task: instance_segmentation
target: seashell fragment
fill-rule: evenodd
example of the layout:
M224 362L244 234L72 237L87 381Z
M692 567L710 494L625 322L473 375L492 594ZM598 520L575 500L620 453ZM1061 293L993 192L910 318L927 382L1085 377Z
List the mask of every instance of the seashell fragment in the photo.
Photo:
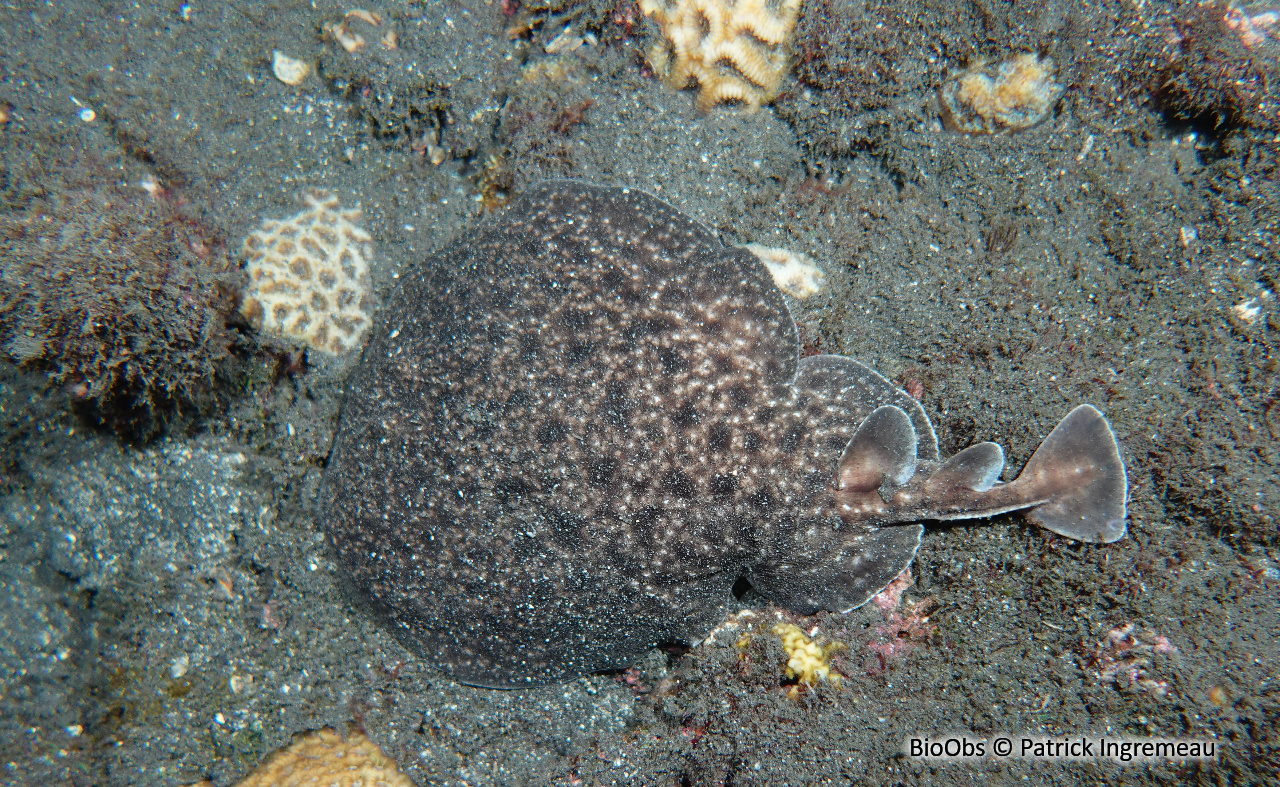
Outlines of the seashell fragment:
M769 272L778 288L788 295L800 300L804 300L821 291L824 285L825 275L821 269L816 266L808 255L780 248L767 247L757 243L749 243L743 247L757 257Z
M333 23L325 26L323 30L344 48L349 53L353 53L365 47L367 42L362 35L348 31L345 21L341 23Z
M383 21L381 16L363 9L358 8L349 10L344 14L344 19L358 19L372 26L377 27L382 25Z
M546 53L553 54L565 51L574 52L586 43L584 37L573 30L571 26L566 26L564 30L551 41L544 46Z
M311 72L311 66L308 62L291 57L278 50L273 50L272 69L273 73L278 80L286 84L295 86L301 84Z

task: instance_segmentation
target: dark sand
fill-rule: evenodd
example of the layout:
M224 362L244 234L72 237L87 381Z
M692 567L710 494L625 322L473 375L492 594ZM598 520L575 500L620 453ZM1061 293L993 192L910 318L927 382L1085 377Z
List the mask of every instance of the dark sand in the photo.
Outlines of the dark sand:
M533 3L532 32L512 41L500 3L374 3L399 33L399 49L347 53L316 33L347 9L331 2L217 3L175 3L12 3L0 12L0 99L12 108L0 134L6 211L71 168L78 179L134 185L152 174L220 229L232 249L262 218L292 215L299 189L320 186L361 207L376 244L378 290L483 215L477 195L564 175L649 189L739 243L754 241L808 253L828 272L828 291L793 308L810 348L852 355L921 394L947 454L980 439L1003 443L1016 469L1064 413L1082 401L1104 409L1120 438L1131 476L1130 537L1106 547L1070 543L1013 518L928 528L900 614L933 610L885 648L886 614L876 606L796 621L848 645L833 661L845 680L789 693L773 619L793 619L749 592L739 602L756 616L683 655L654 651L632 671L515 693L461 687L424 667L342 595L311 510L352 360L324 361L295 376L255 375L193 429L138 448L96 431L67 412L67 393L7 364L0 372L0 671L0 780L16 784L133 785L230 784L298 731L358 722L423 785L742 785L974 783L1268 783L1280 769L1280 559L1276 527L1280 376L1275 289L1279 278L1276 123L1254 115L1222 125L1174 120L1151 97L1166 36L1190 10L1152 2L969 4L808 2L797 33L798 74L773 108L694 114L692 94L672 92L643 69L644 20L629 31L626 4ZM950 68L1031 48L1053 55L1068 89L1052 118L1020 134L970 137L943 130L933 95ZM1022 762L923 763L901 754L909 736L945 734L1196 737L1221 744L1214 763ZM272 77L274 49L320 62L320 74L293 88ZM543 48L570 20L599 38L574 52L549 56ZM445 162L436 167L413 147L441 121ZM1276 85L1276 42L1252 50ZM1260 309L1252 323L1231 309L1243 303Z

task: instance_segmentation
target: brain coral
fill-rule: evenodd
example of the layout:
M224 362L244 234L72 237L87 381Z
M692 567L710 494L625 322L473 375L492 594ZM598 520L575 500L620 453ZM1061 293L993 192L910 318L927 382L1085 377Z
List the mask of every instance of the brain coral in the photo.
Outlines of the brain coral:
M788 67L787 43L795 27L801 4L799 0L640 0L641 9L661 25L665 41L650 48L650 60L673 88L682 89L692 80L699 85L698 109L704 112L719 103L738 101L755 110L777 96Z
M311 191L302 196L307 208L286 220L266 220L243 241L251 285L241 310L255 326L325 352L339 356L359 346L370 322L374 301L370 291L369 265L372 255L371 236L359 226L360 209L342 209L335 195Z
M71 188L20 213L0 213L0 347L18 364L47 372L51 381L64 387L80 411L130 439L156 435L173 413L209 404L215 380L235 338L226 321L233 312L238 271L194 214L136 188L97 185Z
M1046 118L1065 90L1054 78L1054 62L1031 53L1023 53L997 64L979 61L944 84L939 93L945 122L951 129L968 133L994 133L1000 131L1017 131L1032 127Z

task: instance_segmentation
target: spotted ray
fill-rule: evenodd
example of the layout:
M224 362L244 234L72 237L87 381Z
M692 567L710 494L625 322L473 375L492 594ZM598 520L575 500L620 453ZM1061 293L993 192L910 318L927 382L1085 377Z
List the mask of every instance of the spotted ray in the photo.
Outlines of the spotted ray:
M712 232L643 192L561 181L544 183L401 279L350 387L320 498L321 517L347 585L425 658L462 682L508 689L566 680L590 671L625 667L657 643L697 641L723 618L734 581L744 577L775 602L802 612L856 608L878 592L914 558L924 519L977 517L1022 508L1049 529L1080 540L1111 541L1124 535L1124 472L1112 433L1095 409L1080 407L1060 424L1015 482L998 484L1004 454L987 442L940 462L934 431L920 404L870 368L838 355L799 359L795 323L768 273L752 254L724 245Z

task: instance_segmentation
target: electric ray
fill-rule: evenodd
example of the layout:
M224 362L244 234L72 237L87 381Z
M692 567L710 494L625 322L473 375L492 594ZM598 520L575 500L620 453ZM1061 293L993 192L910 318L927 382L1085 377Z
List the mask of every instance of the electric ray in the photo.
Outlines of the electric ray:
M800 357L795 322L765 268L750 252L724 245L713 232L643 192L561 181L544 183L401 279L352 380L321 496L321 516L344 578L413 649L461 682L504 689L563 681L595 670L623 668L658 643L697 641L723 619L734 581L744 578L773 601L801 613L857 608L913 561L925 520L983 517L1017 509L1054 532L1082 541L1111 542L1125 535L1126 477L1114 436L1099 411L1082 404L1057 426L1014 482L999 484L1004 452L994 443L979 443L941 463L933 428L918 402L857 360L836 356Z

